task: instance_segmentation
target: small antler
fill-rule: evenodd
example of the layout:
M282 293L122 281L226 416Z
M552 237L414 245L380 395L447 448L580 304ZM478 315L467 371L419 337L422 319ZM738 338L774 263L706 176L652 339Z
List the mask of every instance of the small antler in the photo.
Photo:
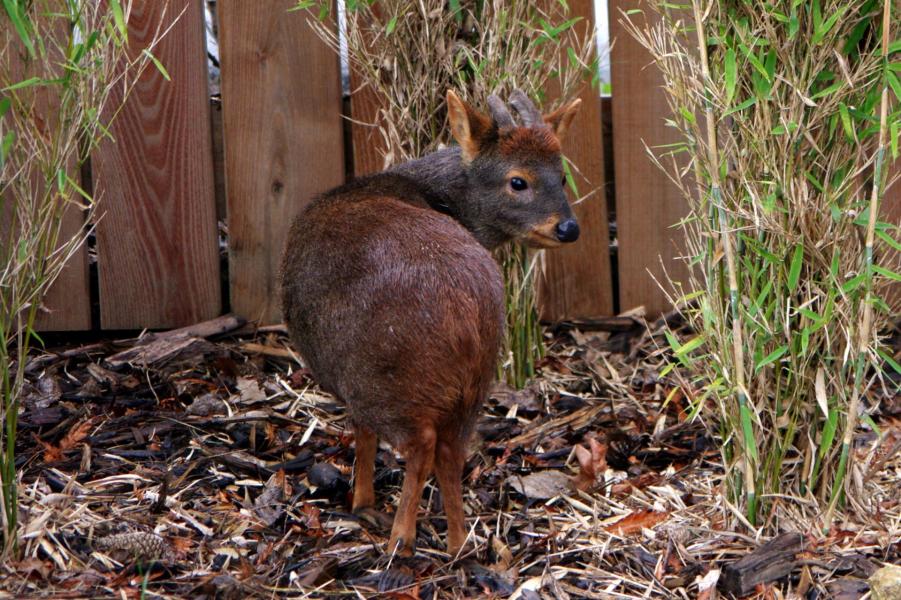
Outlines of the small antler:
M521 118L523 126L528 127L540 126L544 124L543 117L529 97L522 90L516 89L509 96L510 103Z
M514 127L515 125L513 118L509 111L501 99L497 95L493 94L488 97L489 113L498 128L503 128Z

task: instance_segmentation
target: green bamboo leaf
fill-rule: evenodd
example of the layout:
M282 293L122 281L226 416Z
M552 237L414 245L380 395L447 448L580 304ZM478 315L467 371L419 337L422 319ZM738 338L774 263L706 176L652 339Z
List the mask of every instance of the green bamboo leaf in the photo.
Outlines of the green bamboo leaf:
M753 462L757 463L758 457L756 446L754 443L755 438L753 434L752 419L750 410L745 403L740 406L740 418L746 447L744 448L751 458Z
M800 23L797 14L797 12L793 10L790 18L788 24L788 35L789 39L793 39L799 30L800 28Z
M862 273L857 275L843 284L841 290L846 294L856 290L865 279L865 274Z
M830 450L837 430L838 422L838 411L833 408L829 408L829 415L824 425L820 447L818 453L821 458Z
M20 3L15 0L3 0L3 4L5 8L7 15L12 23L14 28L25 46L30 57L34 57L35 53L34 46L30 34L30 23L27 14L22 14Z
M757 373L764 367L780 359L789 349L788 345L782 345L758 362L755 366L755 373Z
M871 267L874 272L893 281L897 282L901 282L901 274L895 272L889 269L874 264Z
M0 118L2 118L8 111L11 105L10 99L5 97L0 100Z
M802 355L806 355L809 345L809 341L811 333L811 328L804 328L801 333L800 352Z
M736 53L733 47L728 49L725 58L725 67L726 103L730 104L734 96L736 90L737 76L737 72Z
M4 136L0 145L0 169L2 169L4 165L9 152L12 147L15 140L15 131L9 131Z
M397 24L398 16L394 15L389 21L386 27L386 35L390 35L395 29Z
M682 357L688 354L694 350L698 348L703 344L705 340L703 336L700 335L693 338L687 342L676 349L674 353L675 357Z
M748 108L756 104L758 98L751 97L741 103L733 108L727 111L722 116L725 117Z
M826 21L820 24L819 28L816 28L811 40L812 44L817 45L822 41L845 11L848 5L844 5L839 7Z
M853 126L848 108L843 102L839 102L839 109L842 123L845 133L849 140L853 141L855 139Z
M123 42L127 42L128 38L128 33L123 11L120 0L109 0L110 5L113 15L114 22Z
M881 230L877 230L874 234L890 246L897 251L901 252L901 243L891 235L885 231Z
M790 267L787 283L789 291L794 291L797 287L803 262L804 249L802 244L798 244L795 248Z
M877 353L897 374L901 375L901 365L893 359L894 358L879 348L877 348Z
M4 92L8 91L12 91L38 85L42 83L42 79L38 77L31 77L31 78L12 84L2 89Z
M838 90L843 86L843 81L840 80L812 95L811 98L812 100L816 100L823 97L828 96L832 94Z
M901 102L901 82L898 78L894 73L890 71L886 71L886 79L887 83L892 90L895 96L897 101Z
M149 49L145 48L142 52L147 58L149 58L154 65L164 78L167 81L171 81L171 78L168 72L165 68L163 64L151 53Z

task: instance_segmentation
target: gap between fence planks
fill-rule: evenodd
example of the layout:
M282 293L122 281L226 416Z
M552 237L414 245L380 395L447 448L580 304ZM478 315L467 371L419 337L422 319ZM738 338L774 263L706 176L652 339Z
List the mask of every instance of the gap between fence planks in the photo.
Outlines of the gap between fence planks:
M251 2L244 0L220 0L219 7L223 116L230 252L229 269L232 311L263 324L281 320L277 277L282 249L292 218L316 195L344 182L344 155L341 113L342 94L337 54L318 38L306 20L312 16L305 11L290 13L285 11L297 3L291 0L270 0Z
M212 163L207 71L202 3L191 0L170 0L164 15L164 3L157 0L137 0L133 5L129 29L129 41L133 52L138 52L150 42L161 20L167 25L184 9L182 16L154 52L172 78L168 82L154 66L149 66L110 129L116 142L105 142L92 157L96 196L100 197L103 215L97 227L101 322L104 329L162 328L188 324L216 316L221 310L217 230ZM113 97L112 106L122 99Z
M646 149L678 141L678 132L665 126L664 120L670 112L662 86L662 76L653 64L650 55L625 30L620 22L623 12L645 6L644 15L656 19L654 12L637 0L609 0L611 38L615 40L611 55L612 99L618 248L618 270L620 306L624 311L639 305L645 305L650 320L672 308L654 278L665 284L669 281L688 283L688 269L680 258L684 253L684 235L681 229L673 226L688 213L688 206L679 191L649 159ZM634 13L631 17L639 22L643 16Z
M573 170L579 192L586 198L574 208L581 230L580 238L575 244L544 252L537 280L539 312L542 320L553 321L609 316L613 314L613 299L605 187L601 99L597 90L586 85L581 92L582 105L563 142L563 152L579 171ZM595 20L592 0L570 0L570 18L581 18L574 26L580 35L594 35Z

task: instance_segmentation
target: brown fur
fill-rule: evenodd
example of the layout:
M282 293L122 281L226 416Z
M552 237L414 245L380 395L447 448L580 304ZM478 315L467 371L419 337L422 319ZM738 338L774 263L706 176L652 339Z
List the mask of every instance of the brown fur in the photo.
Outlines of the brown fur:
M548 160L560 155L561 149L559 141L549 128L536 131L532 128L524 128L520 127L513 129L500 139L499 148L501 155L509 157L523 157L538 158L542 160Z
M457 552L466 540L461 483L468 439L493 378L504 324L503 282L489 249L512 239L526 239L535 228L550 236L559 221L573 218L562 190L560 156L549 152L549 128L518 128L519 152L540 147L541 152L514 160L497 151L503 137L491 121L449 93L449 116L462 148L442 151L387 172L353 181L314 200L294 221L288 236L281 272L283 313L293 339L321 386L345 402L356 441L353 510L365 511L374 505L373 470L379 436L392 444L407 459L404 484L389 543L389 551L412 552L415 536L416 513L426 478L435 471L447 514L449 551ZM506 174L516 168L534 174L525 203L510 202Z

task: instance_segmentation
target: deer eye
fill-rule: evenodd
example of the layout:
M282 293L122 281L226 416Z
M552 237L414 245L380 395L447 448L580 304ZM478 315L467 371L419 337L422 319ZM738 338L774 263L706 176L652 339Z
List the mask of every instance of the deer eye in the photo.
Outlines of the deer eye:
M515 191L522 191L528 188L528 183L523 179L519 177L514 177L510 179L510 184L511 188Z

